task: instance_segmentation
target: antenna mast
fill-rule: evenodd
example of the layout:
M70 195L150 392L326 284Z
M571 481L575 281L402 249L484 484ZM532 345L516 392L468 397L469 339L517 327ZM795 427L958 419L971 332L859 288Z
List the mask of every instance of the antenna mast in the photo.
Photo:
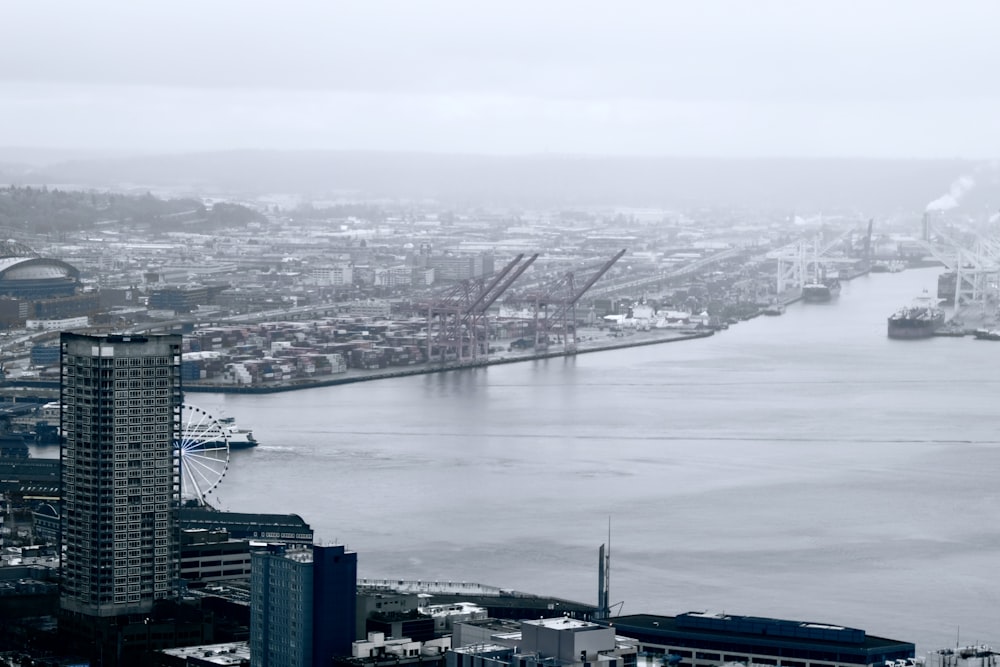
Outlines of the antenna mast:
M610 618L610 569L611 547L611 520L609 516L608 527L608 539L606 543L601 545L599 550L598 597L597 614L598 620L604 620Z

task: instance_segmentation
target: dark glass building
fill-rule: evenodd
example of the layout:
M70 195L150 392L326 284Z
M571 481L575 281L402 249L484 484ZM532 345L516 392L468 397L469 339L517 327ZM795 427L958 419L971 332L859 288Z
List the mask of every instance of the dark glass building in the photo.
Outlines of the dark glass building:
M325 667L329 665L333 656L351 655L351 645L354 640L357 579L357 553L347 551L343 545L333 546L313 546L314 579L313 584L314 642L313 667Z

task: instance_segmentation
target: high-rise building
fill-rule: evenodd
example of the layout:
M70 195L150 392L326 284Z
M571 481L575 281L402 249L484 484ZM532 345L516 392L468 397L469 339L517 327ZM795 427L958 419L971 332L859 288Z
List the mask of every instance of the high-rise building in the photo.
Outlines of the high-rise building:
M344 546L298 546L271 545L267 550L253 553L252 558L250 643L252 664L258 667L305 667L330 665L334 656L350 655L354 638L357 573L356 553L346 551Z
M63 548L61 606L64 612L91 618L151 613L155 602L173 596L179 579L179 533L177 515L180 498L179 470L173 447L181 425L181 339L180 335L146 336L111 335L101 336L61 333L61 428L64 438L61 450L63 503L61 540Z
M251 650L251 664L263 667L308 667L312 660L312 588L313 582L312 551L310 546L287 547L276 545L267 551L254 553L252 557L250 646Z
M328 667L333 656L351 655L351 644L355 640L357 583L357 553L347 551L343 545L324 546L314 545L313 550L314 574L313 610L314 622L313 667Z

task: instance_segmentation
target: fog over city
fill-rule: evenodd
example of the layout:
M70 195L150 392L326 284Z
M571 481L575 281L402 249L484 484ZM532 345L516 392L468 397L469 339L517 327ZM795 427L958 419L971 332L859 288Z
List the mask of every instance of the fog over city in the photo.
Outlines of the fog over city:
M991 83L1000 63L995 34L1000 8L990 1L744 2L571 1L472 3L440 0L368 2L216 2L125 3L97 0L93 2L13 3L6 8L0 79L0 146L176 152L248 148L405 151L445 153L632 155L746 157L989 158L1000 154L1000 91Z

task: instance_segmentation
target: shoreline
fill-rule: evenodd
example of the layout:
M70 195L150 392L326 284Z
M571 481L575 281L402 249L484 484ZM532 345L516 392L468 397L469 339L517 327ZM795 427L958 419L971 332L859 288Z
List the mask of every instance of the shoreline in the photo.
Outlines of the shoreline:
M572 356L582 354L707 338L714 335L714 330L688 332L668 337L645 338L590 347L579 347L574 351L559 351L532 353L509 357L491 358L474 361L423 364L418 367L403 367L391 370L381 370L356 375L294 381L271 385L241 386L201 383L197 384L185 383L183 387L185 392L231 394L267 394L372 381L382 379L439 373L498 365Z

